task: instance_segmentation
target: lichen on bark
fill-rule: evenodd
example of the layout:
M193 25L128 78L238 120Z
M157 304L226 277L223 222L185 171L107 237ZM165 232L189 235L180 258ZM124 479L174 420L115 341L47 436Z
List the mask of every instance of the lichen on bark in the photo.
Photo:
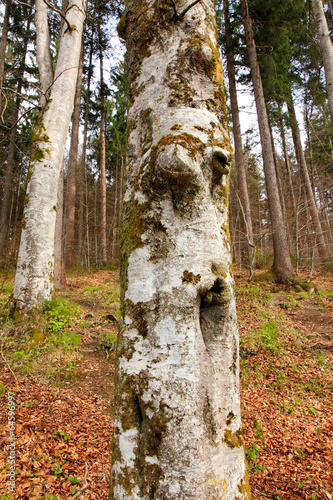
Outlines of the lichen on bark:
M121 241L121 321L117 347L114 431L110 499L221 499L229 500L250 498L248 489L239 486L247 483L243 444L239 435L240 424L238 340L228 226L228 182L231 151L225 108L222 68L217 47L213 0L202 0L191 7L183 17L176 16L172 1L146 0L128 0L121 28L127 43L129 71L129 90L127 187L124 199ZM176 0L176 12L183 12L191 2Z

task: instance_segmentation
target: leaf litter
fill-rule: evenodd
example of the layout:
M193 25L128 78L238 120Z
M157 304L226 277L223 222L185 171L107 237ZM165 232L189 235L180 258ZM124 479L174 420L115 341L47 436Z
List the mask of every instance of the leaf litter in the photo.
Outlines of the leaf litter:
M320 292L312 294L298 293L283 286L273 285L248 284L245 277L236 277L238 311L240 334L241 394L244 441L253 500L268 498L274 500L332 500L333 496L333 325L333 284L329 277L317 273L313 279ZM16 384L8 362L1 365L0 379L2 390L0 414L0 435L2 454L0 458L0 482L1 500L13 499L64 500L72 498L108 500L111 455L114 357L113 344L116 333L119 304L117 272L98 271L87 276L77 275L69 279L69 290L61 296L80 305L83 316L68 328L81 335L81 342L77 349L81 360L73 373L63 379L15 373L19 388L15 394L16 441L16 493L6 491L8 456L6 449L8 438L7 391L13 391Z

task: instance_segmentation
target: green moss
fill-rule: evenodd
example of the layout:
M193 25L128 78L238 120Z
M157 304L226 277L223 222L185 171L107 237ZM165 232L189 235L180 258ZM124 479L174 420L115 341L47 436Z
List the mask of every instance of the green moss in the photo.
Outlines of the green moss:
M32 176L35 168L33 164L31 163L29 166L27 176L27 183L29 183Z
M117 32L120 38L124 40L126 39L126 34L127 16L127 9L125 8L124 12L119 21L117 25Z
M217 264L213 263L211 269L212 273L216 276L226 278L228 274L228 268L223 264Z
M227 420L226 422L227 426L229 426L235 418L235 416L233 412L229 412L227 416Z
M200 282L201 276L200 274L196 275L195 276L192 272L185 270L182 277L182 282L185 283L191 283L195 285L196 284Z
M243 496L242 495L242 499L245 494L247 496L248 500L251 500L251 492L249 483L248 474L246 470L245 477L246 478L242 479L242 480L238 486L238 489Z
M234 432L228 429L225 430L224 436L224 440L230 448L241 447L243 444L243 435L242 430L241 428Z

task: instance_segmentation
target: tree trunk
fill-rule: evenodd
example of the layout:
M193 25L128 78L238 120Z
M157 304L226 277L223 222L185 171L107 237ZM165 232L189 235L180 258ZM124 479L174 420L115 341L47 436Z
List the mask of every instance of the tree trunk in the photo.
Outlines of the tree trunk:
M224 0L225 24L227 67L232 117L235 152L235 160L237 175L238 192L242 210L243 220L243 230L246 236L245 255L248 264L252 262L252 255L254 248L253 236L252 221L246 174L243 152L237 95L236 86L235 69L234 52L232 42L232 36L230 24L229 9L229 0Z
M15 152L17 132L17 124L21 103L21 94L23 83L24 72L27 49L28 43L28 39L26 38L23 49L22 58L20 62L20 68L16 76L18 81L17 88L17 94L14 111L11 119L12 125L9 137L9 142L8 153L5 177L3 185L3 194L0 215L0 255L3 253L7 239L8 231L10 226L9 221L9 212L10 202L12 195L13 174L15 166ZM27 22L27 32L30 28L30 19Z
M283 222L283 217L276 173L275 168L272 140L264 95L259 65L256 50L252 27L252 22L250 17L246 0L241 0L242 15L246 38L247 49L249 58L259 125L265 180L268 202L270 217L273 233L274 260L272 268L273 273L277 282L286 283L294 280L293 271L289 251L286 232Z
M1 204L0 219L0 255L2 255L6 247L9 225L9 212L12 195L13 174L15 165L14 159L15 157L15 144L17 133L17 122L21 101L19 94L16 99L15 108L12 118L12 126L9 138L9 143L6 170L3 186L3 195ZM21 92L22 83L19 83L18 92Z
M63 211L64 176L63 165L62 165L60 174L58 191L57 210L55 229L55 246L54 255L55 253L54 262L54 286L55 290L66 290L66 278L63 254Z
M326 86L328 97L329 107L332 120L333 118L333 45L331 40L327 22L325 14L323 8L322 0L312 0L312 6L315 19L317 27L318 39L319 45L323 60L324 65L326 82Z
M34 134L31 161L28 175L29 181L21 241L14 287L14 296L17 308L26 311L40 308L45 300L50 299L54 286L54 241L58 187L60 173L73 105L80 54L85 5L75 0L66 15L69 25L76 28L70 30L66 22L61 34L56 68L49 99L38 120ZM40 37L40 33L37 28L37 47L40 42L44 44L44 34ZM43 3L43 0L36 0L36 14Z
M282 116L281 107L279 106L280 113L280 117L279 121L281 138L282 142L285 162L285 168L288 182L289 200L288 208L289 208L293 216L293 219L295 219L296 209L296 204L293 185L292 181L290 161L288 152L286 140L285 136L284 125Z
M100 42L99 47L100 71L100 99L101 111L100 134L100 194L101 198L100 203L101 203L100 208L101 211L100 216L100 238L101 260L102 265L107 262L107 249L106 226L106 154L105 131L105 117L106 113L105 106L104 83L103 66L103 53L101 41L101 33L99 33L99 38Z
M83 262L83 242L86 237L87 258L86 260L88 268L90 266L89 245L89 224L88 220L89 218L87 188L86 163L87 140L88 136L89 111L90 109L90 94L91 80L93 71L92 58L93 55L94 33L92 33L89 46L89 61L87 79L87 83L85 105L85 115L83 137L82 155L81 164L81 176L82 189L80 201L79 216L79 227L78 244L80 260ZM84 228L84 212L86 213L86 235L83 234ZM86 210L84 211L84 206Z
M125 22L129 73L129 89L127 189L124 198L121 244L122 317L118 342L114 429L110 499L188 499L230 500L250 498L246 474L241 426L239 391L238 339L228 226L228 194L230 146L225 105L223 77L217 42L213 0L199 1L184 9L184 2L169 2L128 0Z
M315 229L319 255L324 259L328 257L328 253L326 245L315 199L310 180L307 164L304 153L299 129L294 105L292 96L290 91L287 104L289 113L293 139L297 161L301 175L303 179L311 216Z
M40 84L40 106L45 107L49 99L53 80L53 69L50 48L50 39L48 19L48 7L43 0L36 0L35 20L37 41L36 44L36 52Z
M7 45L7 40L9 28L10 13L12 2L12 0L6 0L6 4L1 35L0 46L0 117L2 113L2 86L4 75L5 62Z
M81 53L75 93L71 140L67 178L67 186L66 209L67 213L66 224L66 248L65 252L66 260L66 266L72 266L75 262L77 255L75 245L75 218L76 196L78 151L79 141L80 110L83 67L83 42L82 44Z

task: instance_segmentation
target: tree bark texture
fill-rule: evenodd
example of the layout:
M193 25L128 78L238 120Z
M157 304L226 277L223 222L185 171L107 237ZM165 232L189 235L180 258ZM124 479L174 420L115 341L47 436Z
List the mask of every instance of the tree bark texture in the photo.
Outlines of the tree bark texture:
M289 251L286 232L283 220L283 214L279 194L277 177L275 167L273 147L269 121L266 106L256 48L252 27L252 23L249 12L246 0L241 0L241 6L243 22L246 38L247 49L250 62L252 80L256 105L261 143L262 150L263 164L268 203L273 235L274 260L272 270L276 277L276 281L286 283L293 279L293 271Z
M80 114L81 95L83 68L83 41L82 43L80 61L76 85L72 126L71 141L68 167L67 174L67 185L66 210L67 214L66 221L66 249L65 253L66 259L66 265L70 266L74 264L76 260L75 235L75 217L77 182L77 170L78 156L79 136Z
M128 116L127 183L124 199L121 235L121 259L122 315L117 350L115 408L110 499L187 499L233 500L250 498L245 465L240 412L239 387L238 337L228 227L228 193L230 148L225 107L223 74L216 37L214 0L202 0L190 6L190 2L149 0L128 0L126 14L119 26L126 35L128 55L130 108Z
M326 86L328 96L328 100L331 117L333 120L333 46L330 35L326 17L323 9L323 5L322 0L312 0L312 6L317 28L318 40L323 60L325 72Z
M248 262L252 260L251 257L254 248L253 241L253 234L252 221L245 166L242 143L237 94L236 87L234 52L232 44L232 37L229 14L229 0L224 0L225 26L226 45L227 67L232 118L235 153L235 160L237 175L237 184L240 202L242 206L243 223L242 228L245 233L247 242L245 247L247 256L246 258Z
M53 69L50 48L50 37L48 19L48 7L44 1L45 0L36 0L35 21L37 42L36 45L36 52L40 84L40 105L44 107L49 99L53 78Z
M57 198L60 173L73 105L81 47L83 23L85 16L85 4L78 0L73 0L68 6L66 16L73 29L69 29L65 22L61 35L55 75L51 87L50 98L37 123L34 134L30 168L28 173L29 181L22 233L14 289L14 297L18 309L30 310L40 307L44 301L50 298L54 285L54 244ZM38 38L39 34L37 29L37 45L44 40ZM37 11L40 5L38 0L36 6Z

